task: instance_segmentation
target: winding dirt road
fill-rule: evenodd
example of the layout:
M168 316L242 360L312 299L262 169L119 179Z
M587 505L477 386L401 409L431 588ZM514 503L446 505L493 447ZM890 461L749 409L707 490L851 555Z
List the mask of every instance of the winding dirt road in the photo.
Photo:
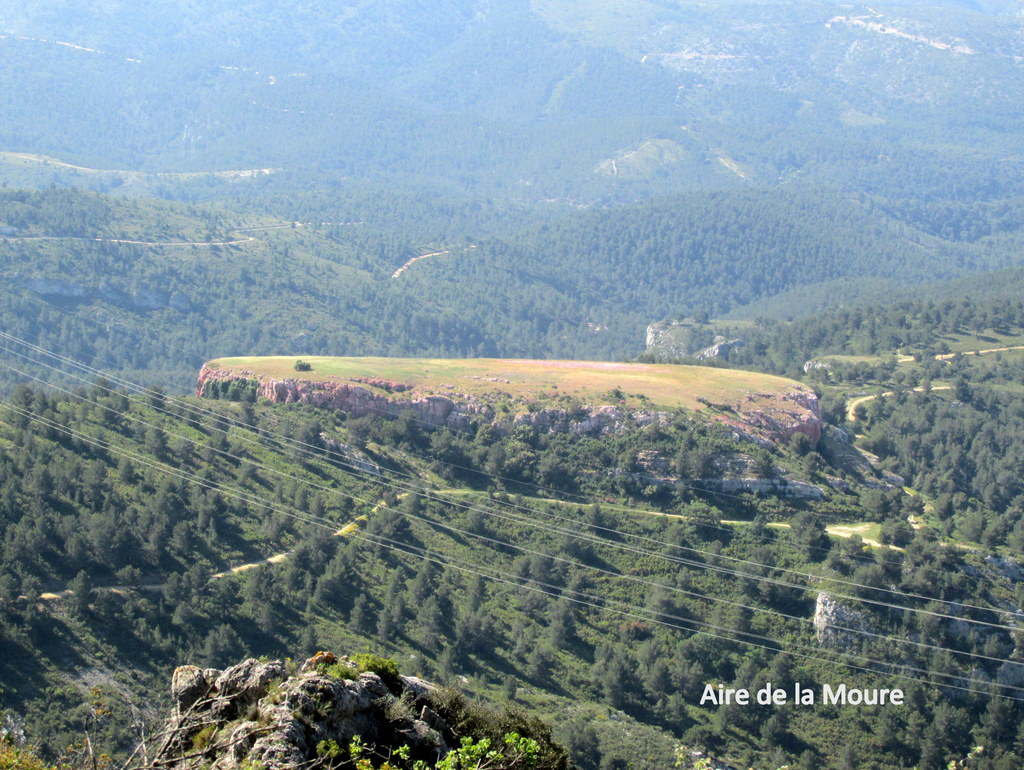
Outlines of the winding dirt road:
M934 359L940 361L951 360L959 355L970 356L976 356L1020 350L1024 350L1024 345L1011 346L940 354L935 354ZM846 411L846 417L849 422L856 422L855 410L860 405L881 397L889 397L894 395L894 390L882 393L857 397L847 402ZM942 391L951 390L952 386L947 385L943 386L931 386L930 391ZM913 361L913 356L900 356L898 361L902 363ZM924 387L915 387L912 392L924 392Z
M391 275L392 280L398 277L404 272L410 268L412 264L418 261L433 257L445 255L453 253L452 249L447 249L420 255L412 258L408 260ZM476 248L475 244L453 252L456 253L462 253Z
M895 394L895 391L888 391L882 393L858 397L847 402L846 409L846 417L849 422L857 422L855 411L857 407L872 400L882 397L890 397ZM945 385L943 386L931 386L928 391L940 391L951 390L953 386ZM925 392L925 388L921 386L914 388L912 392Z

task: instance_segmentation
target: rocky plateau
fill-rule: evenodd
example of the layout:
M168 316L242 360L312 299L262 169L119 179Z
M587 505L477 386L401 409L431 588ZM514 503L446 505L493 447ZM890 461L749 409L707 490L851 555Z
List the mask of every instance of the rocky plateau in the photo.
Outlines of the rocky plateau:
M459 430L469 430L474 422L501 422L494 405L484 396L457 392L456 386L446 387L444 393L424 392L409 384L369 377L356 380L318 380L299 377L278 379L243 370L224 370L208 364L199 372L196 395L211 396L211 384L238 381L255 384L257 397L273 403L299 403L343 411L354 417L370 416L397 417L402 411L409 410L425 425ZM785 443L797 433L803 433L816 445L824 428L817 395L809 388L795 384L787 393L751 393L732 403L715 403L699 398L710 418L728 425L738 440L748 440L763 446ZM639 409L617 404L586 404L572 409L538 400L532 403L524 401L507 426L529 425L536 430L604 435L640 428L669 418L671 413L655 408Z

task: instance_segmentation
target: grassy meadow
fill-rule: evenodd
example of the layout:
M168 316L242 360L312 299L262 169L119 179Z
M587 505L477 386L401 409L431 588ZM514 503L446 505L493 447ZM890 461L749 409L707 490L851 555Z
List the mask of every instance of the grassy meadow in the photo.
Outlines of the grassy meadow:
M566 395L580 397L591 403L606 401L645 402L652 406L701 409L701 399L717 404L732 404L751 396L769 396L780 395L802 386L792 380L762 373L695 366L554 360L482 359L434 359L298 356L220 358L210 362L208 366L234 372L247 372L261 378L359 382L368 378L379 378L411 385L410 394L441 393L521 397ZM310 371L296 371L295 364L300 359L312 367Z

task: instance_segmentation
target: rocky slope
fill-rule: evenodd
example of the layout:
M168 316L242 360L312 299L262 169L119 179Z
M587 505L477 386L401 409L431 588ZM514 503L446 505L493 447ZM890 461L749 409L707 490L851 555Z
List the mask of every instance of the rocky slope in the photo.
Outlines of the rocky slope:
M859 632L867 631L868 627L865 617L861 612L846 606L826 592L820 592L817 598L813 623L817 643L824 647L842 649L849 648L861 637Z
M180 770L203 767L213 770L260 767L264 770L286 770L316 766L346 766L361 754L376 766L389 758L395 770L423 762L419 767L432 768L447 757L459 767L460 750L486 742L498 755L486 766L499 770L516 770L527 767L555 770L571 770L564 750L552 743L546 729L536 720L508 714L495 714L466 702L458 694L422 680L399 675L392 661L372 656L356 656L355 661L320 652L296 669L288 662L249 659L222 671L185 666L175 669L172 679L174 712L167 721L149 766Z

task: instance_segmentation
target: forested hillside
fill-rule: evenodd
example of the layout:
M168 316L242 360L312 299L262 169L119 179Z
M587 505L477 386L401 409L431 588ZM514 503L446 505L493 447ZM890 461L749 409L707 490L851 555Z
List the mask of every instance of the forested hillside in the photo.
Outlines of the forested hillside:
M763 320L753 323L683 321L654 327L664 332L641 359L670 360L681 352L707 350L717 338L735 341L717 365L760 369L800 377L814 383L832 412L844 413L858 437L858 445L879 457L881 467L897 473L923 498L907 502L913 516L926 513L932 527L960 541L1016 551L1022 542L1019 452L1015 448L1024 429L1020 384L1024 375L1024 306L1017 297L1002 299L919 300L831 312L791 322ZM1012 292L1020 277L1015 273L1001 275L1001 290Z
M582 770L656 770L715 759L735 767L1015 769L1024 765L1022 630L1024 367L1023 25L1019 0L906 0L890 5L509 0L371 0L330 4L210 1L82 4L0 1L0 764L111 770L157 732L174 666L221 667L248 656L301 660L320 649L384 655L381 671L433 678L487 701L547 718ZM715 704L706 694L766 687L902 691L903 705ZM633 357L662 361L683 393L660 394L610 379ZM532 359L591 361L587 386L545 373ZM437 358L504 358L535 373L531 381ZM322 766L346 770L356 762L350 749L324 744ZM353 397L327 410L309 383L316 378ZM786 400L799 400L805 430L777 430ZM186 741L224 739L223 713ZM441 403L460 403L459 420L432 419ZM386 710L395 725L412 719L407 702ZM697 360L737 372L674 368ZM380 371L343 371L342 355Z
M118 727L146 719L126 704L181 662L221 666L240 654L301 655L322 647L354 650L367 643L397 659L403 672L458 680L469 690L496 700L513 699L551 717L582 768L631 759L635 767L665 767L678 740L757 766L778 766L791 759L811 768L840 751L847 761L930 766L981 744L1007 768L1014 763L1017 666L1012 660L1015 580L1000 564L944 544L930 526L910 535L904 550L867 548L859 537L828 537L867 514L886 531L902 531L903 493L876 487L838 455L797 443L767 451L763 463L827 488L833 473L846 477L849 493L830 491L819 503L707 492L695 482L721 459L765 451L681 413L663 427L594 439L539 430L430 431L413 420L353 419L308 407L170 399L155 391L118 391L101 382L62 394L21 388L4 408L2 480L4 701L34 740L58 751L83 730L113 749L127 750L133 738ZM903 687L908 708L861 708L853 721L842 708L712 709L695 705L707 681L746 687L760 682ZM683 482L665 489L629 479L658 453L669 453ZM823 637L812 622L823 590L854 612Z
M975 273L1016 264L1018 235L1007 211L976 211L974 239L937 238L877 212L877 206L834 193L729 193L687 196L601 211L541 210L536 224L534 208L459 202L413 205L406 199L355 194L340 201L310 194L289 205L276 198L254 198L232 207L122 199L65 190L8 192L0 193L1 273L6 279L2 315L7 331L103 369L121 371L184 393L202 361L227 354L413 355L619 359L641 352L647 322L666 315L728 310L799 287L811 291L843 279L849 287L874 287L880 279L910 287L939 278Z
M924 288L920 293L935 292L936 297L838 309L794 320L759 319L746 321L680 319L652 324L652 329L665 331L662 341L653 341L643 358L680 361L712 345L716 338L738 338L743 343L728 350L728 361L740 367L800 377L808 361L817 360L845 368L862 364L867 371L873 371L875 364L892 366L914 359L926 369L916 375L938 377L942 367L953 354L1015 346L1024 324L1024 306L1018 296L1024 275L1020 270L1009 270ZM844 369L844 376L855 373Z

